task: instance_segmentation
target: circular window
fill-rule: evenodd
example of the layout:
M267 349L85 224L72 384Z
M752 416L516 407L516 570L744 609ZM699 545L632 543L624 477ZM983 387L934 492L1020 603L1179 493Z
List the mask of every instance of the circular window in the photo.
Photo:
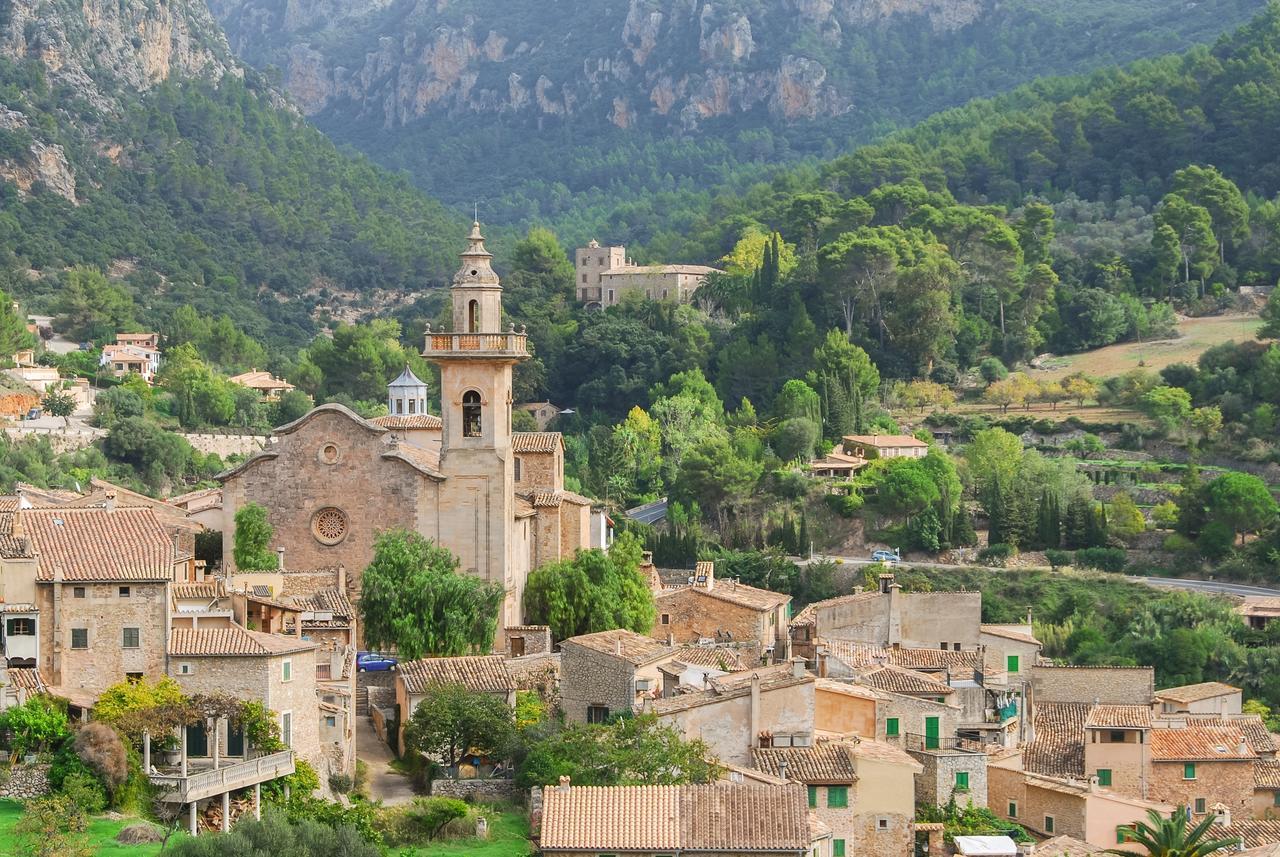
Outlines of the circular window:
M337 508L328 507L318 511L313 517L312 524L313 533L316 539L324 544L332 545L341 542L346 536L348 529L348 523L346 514Z
M337 463L341 458L341 449L334 443L330 442L323 445L318 453L318 457L321 463L332 465Z

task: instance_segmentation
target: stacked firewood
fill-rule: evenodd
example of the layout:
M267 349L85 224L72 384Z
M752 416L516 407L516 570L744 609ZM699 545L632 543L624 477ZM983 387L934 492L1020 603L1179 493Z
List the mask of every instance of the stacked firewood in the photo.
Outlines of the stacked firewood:
M218 832L222 830L223 813L221 800L214 799L208 806L200 818L202 828L207 831ZM229 802L231 827L244 815L252 816L253 810L253 803L252 798L246 799L234 799Z

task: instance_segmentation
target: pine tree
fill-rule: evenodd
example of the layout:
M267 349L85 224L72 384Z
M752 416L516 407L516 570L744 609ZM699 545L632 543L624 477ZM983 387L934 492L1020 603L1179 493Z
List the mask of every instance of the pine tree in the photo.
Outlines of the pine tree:
M955 546L972 546L977 544L977 536L973 524L972 518L965 506L961 503L957 508L952 520L951 537L951 544Z

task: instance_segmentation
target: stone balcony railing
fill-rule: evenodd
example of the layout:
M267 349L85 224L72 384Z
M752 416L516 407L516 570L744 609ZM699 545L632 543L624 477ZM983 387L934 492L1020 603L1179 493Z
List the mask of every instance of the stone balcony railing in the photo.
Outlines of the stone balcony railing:
M433 357L465 357L488 358L496 357L521 358L528 356L527 336L523 331L518 334L513 324L506 333L464 333L434 332L427 327L423 357L429 359Z
M291 749L243 761L238 761L213 769L189 773L185 777L178 774L152 773L149 778L152 784L157 787L161 799L168 802L188 803L266 782L295 772L295 754Z

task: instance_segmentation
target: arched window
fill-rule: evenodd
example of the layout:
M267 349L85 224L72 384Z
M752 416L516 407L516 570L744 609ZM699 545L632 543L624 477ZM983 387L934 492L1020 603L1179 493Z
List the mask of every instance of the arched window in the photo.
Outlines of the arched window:
M473 300L469 302L468 319L468 333L477 333L479 325L479 309L477 300Z
M481 412L481 398L479 393L473 390L465 392L462 399L463 433L464 437L480 437L482 433Z

